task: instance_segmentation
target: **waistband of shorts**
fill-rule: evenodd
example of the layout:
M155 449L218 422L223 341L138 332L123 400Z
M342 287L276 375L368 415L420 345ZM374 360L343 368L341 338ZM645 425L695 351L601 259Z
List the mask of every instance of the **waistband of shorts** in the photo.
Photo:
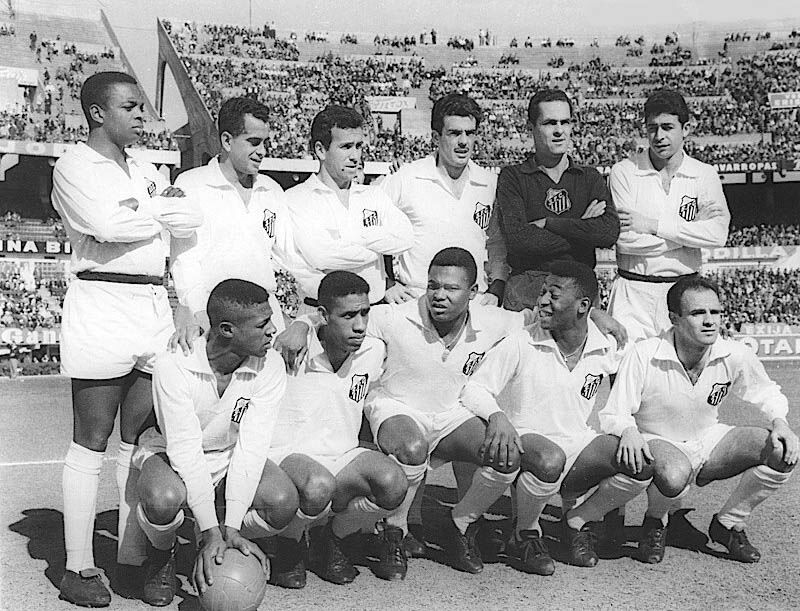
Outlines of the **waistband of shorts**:
M165 279L160 276L143 275L106 272L80 271L76 274L77 278L86 281L97 281L126 284L147 285L163 285Z
M617 272L619 276L627 280L652 283L674 283L685 278L690 278L698 276L697 272L689 274L674 276L665 276L645 275L621 269L618 269Z

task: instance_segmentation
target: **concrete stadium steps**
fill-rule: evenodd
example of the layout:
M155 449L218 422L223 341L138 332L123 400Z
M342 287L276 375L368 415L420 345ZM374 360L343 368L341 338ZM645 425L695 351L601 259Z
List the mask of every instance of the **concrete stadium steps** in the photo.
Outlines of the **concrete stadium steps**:
M98 18L92 19L73 18L51 15L27 13L17 13L16 17L13 22L15 26L17 38L27 43L31 32L36 31L39 41L46 39L54 39L59 35L63 41L80 42L98 45L113 46L111 39Z
M411 97L416 97L416 108L401 111L401 116L402 130L403 134L414 136L426 136L430 134L430 120L433 104L429 97L429 81L425 81L425 86L421 88L412 89L410 93Z
M25 68L38 70L40 66L36 61L35 56L29 47L28 33L24 37L20 37L18 28L17 31L17 36L0 36L0 65L19 68Z

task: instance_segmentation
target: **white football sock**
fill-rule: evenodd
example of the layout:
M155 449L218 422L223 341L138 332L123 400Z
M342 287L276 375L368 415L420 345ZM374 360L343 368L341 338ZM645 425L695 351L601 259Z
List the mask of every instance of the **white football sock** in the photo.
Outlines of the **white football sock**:
M120 440L119 451L117 458L116 477L119 495L118 540L117 564L140 566L146 561L147 539L138 522L136 515L132 510L138 503L137 484L140 471L131 465L132 457L138 446Z
M516 486L517 506L517 519L515 534L519 534L522 530L535 530L541 534L539 519L550 498L558 492L560 482L547 483L542 481L530 472L522 472L517 480Z
M285 529L277 529L271 525L260 515L256 509L252 508L248 510L243 519L240 534L244 537L251 540L261 538L274 536L282 533Z
M333 517L332 524L333 533L339 538L343 538L347 536L363 529L373 533L376 524L380 519L393 512L382 508L368 498L363 496L352 498L343 512L338 513Z
M580 529L588 522L602 521L605 515L610 511L619 507L632 500L647 488L652 479L641 481L620 473L605 479L599 484L596 491L585 501L572 510L567 516L567 522L570 528Z
M286 528L281 531L281 536L297 541L301 540L310 526L318 522L322 522L326 520L330 512L330 503L321 513L316 516L310 516L306 514L298 508L295 516Z
M82 569L94 568L93 541L97 494L104 453L93 451L78 444L73 441L70 445L65 461L62 477L62 486L64 505L64 535L67 559L66 569L79 573Z
M140 525L153 547L159 550L169 550L174 547L178 530L184 520L184 513L181 509L176 516L170 523L163 525L154 524L149 521L140 503L136 508L137 517Z
M647 488L648 504L645 516L657 519L665 526L668 525L669 515L679 509L681 505L683 497L687 495L691 488L689 483L676 497L667 497L661 493L655 483L651 483L651 485Z
M754 508L767 498L771 494L782 486L791 477L791 472L779 472L765 465L760 465L746 470L742 475L737 486L718 513L718 519L721 524L728 529L743 530L747 519Z
M403 470L406 475L409 485L406 495L403 501L392 513L387 516L386 520L388 524L401 528L406 535L408 532L408 513L417 491L425 476L428 467L427 462L420 465L407 465L400 462L393 455L389 455Z
M518 469L510 473L501 473L490 467L484 466L477 469L473 477L473 482L466 494L452 510L451 514L453 521L462 533L466 532L468 526L476 521L490 508L492 504L500 498L511 483L513 483L520 469Z

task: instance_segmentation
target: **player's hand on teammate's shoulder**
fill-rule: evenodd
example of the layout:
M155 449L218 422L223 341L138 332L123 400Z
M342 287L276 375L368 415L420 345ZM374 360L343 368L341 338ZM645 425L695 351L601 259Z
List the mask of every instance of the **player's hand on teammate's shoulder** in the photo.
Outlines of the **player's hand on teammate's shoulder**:
M785 419L777 418L772 421L772 426L769 437L772 446L783 451L783 462L788 466L792 466L797 463L800 452L800 442L797 435L791 430Z
M600 201L595 199L589 204L581 217L581 220L585 220L598 217L603 215L606 209L606 204L605 200Z
M185 193L179 188L173 186L169 186L163 190L160 195L163 197L185 197Z
M309 328L307 324L301 321L296 320L291 324L273 340L273 347L280 354L284 361L288 373L295 373L305 358L308 347L308 332Z
M488 293L483 293L478 296L478 303L483 306L499 306L499 300L498 296L487 292Z
M640 473L646 464L652 461L653 457L648 444L644 439L636 426L631 426L623 431L618 447L616 457L617 462L623 465L636 474Z
M174 316L175 331L168 341L168 350L174 353L179 347L183 352L185 356L191 353L193 344L196 339L208 331L209 327L208 318L205 312L200 312L196 315L192 314L190 309L178 304Z
M387 303L392 304L399 304L416 299L414 295L404 284L397 282L387 289L384 296Z
M626 328L618 321L602 309L593 307L590 313L590 317L604 335L611 335L616 341L619 349L624 347L628 340L628 334Z
M492 414L488 419L484 441L479 451L480 456L485 463L502 467L514 465L518 466L520 459L520 454L524 452L521 440L516 429L503 412L499 411Z

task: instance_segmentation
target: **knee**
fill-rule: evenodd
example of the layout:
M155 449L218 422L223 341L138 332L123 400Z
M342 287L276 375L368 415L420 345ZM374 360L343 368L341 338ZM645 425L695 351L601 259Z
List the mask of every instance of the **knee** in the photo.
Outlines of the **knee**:
M398 445L392 453L400 463L415 466L424 464L428 458L428 444L423 438L418 438Z
M112 430L98 430L97 428L84 431L75 429L74 441L80 445L90 450L97 452L103 452L107 449L108 440L111 434Z
M566 457L563 451L559 447L552 450L535 450L532 452L526 452L523 467L543 482L552 483L556 482L561 475L564 469L566 461Z
M408 481L406 475L400 468L393 465L393 468L384 470L376 479L373 486L373 494L378 505L384 509L392 510L398 507L405 498L408 487Z
M253 506L261 518L276 528L282 528L288 525L294 517L299 506L299 496L293 485L287 486L276 486L272 488L265 494L259 493L254 500Z
M146 517L152 524L168 524L173 521L186 501L186 494L185 487L179 487L170 485L162 486L148 485L139 485L139 502Z
M301 492L301 501L300 505L303 512L310 516L317 515L323 511L330 502L334 493L336 485L334 478L328 474L313 474L307 480Z
M665 496L669 498L673 498L679 495L686 487L692 474L681 467L667 466L661 465L655 469L653 475L654 481L660 492Z

